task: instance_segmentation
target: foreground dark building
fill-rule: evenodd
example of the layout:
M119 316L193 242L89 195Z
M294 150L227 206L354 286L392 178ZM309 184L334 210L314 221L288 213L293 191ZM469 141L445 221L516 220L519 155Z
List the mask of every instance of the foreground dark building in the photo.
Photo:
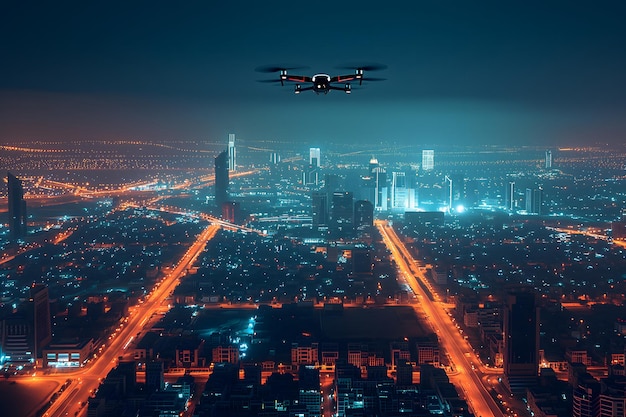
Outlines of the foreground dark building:
M516 290L508 293L504 313L504 341L505 345L504 364L505 375L512 393L523 393L527 388L535 385L538 377L539 355L539 311L536 301L536 295L531 291Z

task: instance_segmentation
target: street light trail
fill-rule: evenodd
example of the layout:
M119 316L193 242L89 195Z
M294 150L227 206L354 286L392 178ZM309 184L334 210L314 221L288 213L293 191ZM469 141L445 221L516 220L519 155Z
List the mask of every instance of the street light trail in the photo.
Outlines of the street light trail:
M81 414L86 408L76 400L86 401L92 392L98 388L101 379L105 377L111 369L116 366L118 356L122 355L128 344L128 340L139 332L145 330L144 326L151 316L157 312L162 304L178 285L181 277L185 275L188 268L192 266L204 249L207 242L215 236L222 226L211 224L201 233L175 266L152 291L146 298L146 302L137 305L135 310L128 317L128 321L123 329L109 341L109 345L89 366L73 372L63 373L62 378L78 378L79 382L77 389L67 390L61 394L48 410L45 416L61 417L67 413L74 416L74 413ZM59 375L43 376L43 378L58 378Z
M438 301L438 296L424 275L423 269L416 262L388 222L383 220L376 220L375 224L381 234L383 241L392 254L400 271L404 274L407 282L414 293L422 297L420 305L427 315L431 326L435 329L440 343L455 365L457 375L450 378L456 382L456 386L461 388L469 405L476 416L485 417L491 416L500 417L505 416L492 397L482 381L481 363L476 359L469 343L461 335L443 307ZM433 299L428 296L426 289L431 292Z

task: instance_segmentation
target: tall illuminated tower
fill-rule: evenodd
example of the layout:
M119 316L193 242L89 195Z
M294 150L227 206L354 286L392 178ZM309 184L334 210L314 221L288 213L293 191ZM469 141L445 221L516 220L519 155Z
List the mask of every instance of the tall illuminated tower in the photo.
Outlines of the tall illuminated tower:
M310 148L309 151L309 164L315 167L319 168L321 165L321 153L320 148Z
M27 228L27 224L26 203L23 197L23 189L21 181L9 172L7 172L8 188L8 202L10 237L14 240L22 238L26 236Z
M514 181L510 181L507 185L505 192L505 209L512 211L514 210L515 206L515 183Z
M392 209L398 209L403 211L409 208L409 189L405 172L392 172L391 197L391 205Z
M545 153L545 169L551 169L552 167L552 152L551 150L547 150Z
M422 153L422 169L425 171L429 171L434 169L434 150L423 150Z
M229 134L228 147L228 169L231 173L232 172L236 171L237 166L236 161L236 155L235 138L235 134Z
M229 175L228 164L229 160L227 151L222 151L215 159L215 201L219 212L221 210L223 203L227 202L228 198Z

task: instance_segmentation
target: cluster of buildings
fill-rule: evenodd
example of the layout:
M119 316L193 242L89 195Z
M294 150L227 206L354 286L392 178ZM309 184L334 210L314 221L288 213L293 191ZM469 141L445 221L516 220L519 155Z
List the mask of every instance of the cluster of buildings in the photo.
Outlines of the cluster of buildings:
M468 405L459 395L441 366L441 353L435 336L386 341L375 340L321 342L309 336L302 336L301 326L306 327L307 315L316 316L314 310L293 304L277 308L258 309L256 320L272 331L282 331L271 323L297 316L293 338L287 328L282 329L286 342L276 338L267 339L256 326L249 338L241 339L228 332L213 334L205 340L192 343L183 342L172 330L180 325L180 318L169 320L173 327L166 326L157 332L148 333L134 349L134 361L121 363L103 381L98 391L89 401L89 413L94 416L129 413L142 416L152 413L179 413L193 406L194 416L318 416L330 414L340 416L376 415L383 416L423 416L433 414L457 416L471 416ZM162 382L180 374L191 376L208 375L208 381L202 391L193 386L182 396L186 402L166 402L188 381L179 379L175 384L167 385ZM339 317L342 310L329 309L325 313ZM249 344L248 355L241 354L242 344ZM191 338L188 327L183 327L187 341ZM194 399L190 399L186 393L195 391Z

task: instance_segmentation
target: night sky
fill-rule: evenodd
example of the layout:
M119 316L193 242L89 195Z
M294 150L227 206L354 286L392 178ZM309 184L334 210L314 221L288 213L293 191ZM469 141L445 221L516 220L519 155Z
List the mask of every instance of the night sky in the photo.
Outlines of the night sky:
M10 1L0 6L0 140L118 139L169 140L227 140L228 132L245 141L264 140L299 141L312 146L329 142L386 142L424 144L529 144L564 145L626 142L626 1L425 1L410 0L336 2L224 1L26 2ZM294 96L292 87L256 82L274 76L253 71L258 66L272 64L308 66L301 75L351 73L334 67L351 63L384 63L389 68L369 75L387 80L368 83L350 95L335 90L325 96L307 92Z

